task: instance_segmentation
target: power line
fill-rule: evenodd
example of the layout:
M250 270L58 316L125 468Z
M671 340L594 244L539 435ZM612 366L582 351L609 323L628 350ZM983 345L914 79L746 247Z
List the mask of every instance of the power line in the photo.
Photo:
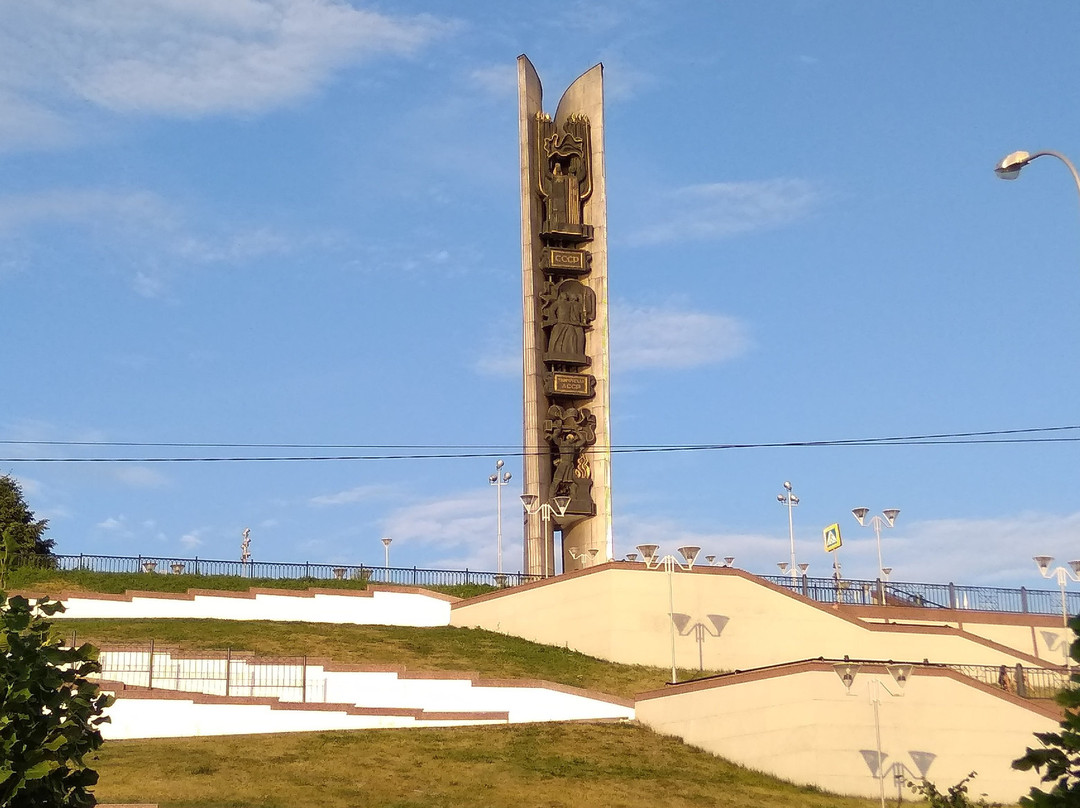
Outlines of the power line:
M386 454L248 455L177 457L0 457L2 463L180 463L365 461L486 458L501 456L527 457L547 453L547 449L524 451L504 445L473 445L381 444L359 445L335 444L309 444L161 443L98 441L25 441L3 440L0 444L25 446L159 448L205 449L214 448L253 449L258 448L323 450L403 450L426 449L431 451ZM612 447L611 454L633 454L762 449L936 445L1064 443L1080 442L1080 435L1066 436L1051 434L1079 430L1080 426L1048 427L892 436L865 438L776 442L655 445L617 445Z

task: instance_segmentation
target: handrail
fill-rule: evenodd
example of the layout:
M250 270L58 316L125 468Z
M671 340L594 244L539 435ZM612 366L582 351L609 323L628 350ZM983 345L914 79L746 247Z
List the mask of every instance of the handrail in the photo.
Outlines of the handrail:
M352 580L374 583L419 586L485 585L500 588L526 583L540 577L521 573L500 573L467 569L461 570L433 569L305 562L273 562L206 559L197 557L187 558L160 555L146 556L65 555L55 554L38 556L22 556L12 567L28 566L63 571L85 570L94 572L121 573L186 574L271 579L310 579L314 581Z
M818 602L858 605L882 605L969 611L983 611L1047 615L1061 615L1061 595L1059 591L1027 588L1005 588L959 585L951 582L947 584L849 579L819 578L766 575L759 577L771 583L793 591ZM1067 608L1070 614L1080 613L1080 592L1067 592Z

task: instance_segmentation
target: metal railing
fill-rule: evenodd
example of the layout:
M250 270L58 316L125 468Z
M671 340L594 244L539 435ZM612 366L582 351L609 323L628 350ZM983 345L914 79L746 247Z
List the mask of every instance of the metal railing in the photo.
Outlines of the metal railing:
M1068 686L1070 679L1068 672L1063 669L1025 667L1018 663L1014 666L960 665L949 664L944 666L967 677L1029 699L1053 699L1057 694Z
M35 567L66 571L87 571L109 573L141 573L213 576L231 576L256 579L329 581L338 580L367 581L373 583L422 586L486 585L498 588L516 586L540 577L519 573L499 573L483 571L411 568L319 563L239 561L163 556L113 556L80 554L75 555L26 556L19 559L12 567Z
M12 567L31 566L67 571L84 570L111 573L189 574L207 576L232 576L256 579L279 579L327 581L348 579L383 584L421 586L484 585L499 588L516 586L542 577L520 573L499 573L483 571L314 563L223 560L166 556L113 556L81 554L21 557ZM820 602L862 605L882 605L1052 615L1061 614L1061 591L1020 588L1004 588L872 580L820 578L763 575L757 577ZM1080 614L1080 592L1068 591L1066 605L1069 614Z
M1049 615L1061 615L1061 592L1052 590L1033 590L1022 587L1016 589L957 585L953 583L942 584L846 579L798 577L767 575L760 578L819 602L864 605L883 605ZM1066 604L1069 614L1080 614L1080 592L1066 592Z
M107 646L100 651L101 672L90 676L95 679L120 682L129 686L163 690L190 692L229 697L272 697L289 702L325 702L326 682L321 665L309 665L306 656L258 657L250 652L214 651L183 652L176 646L157 645L151 642Z

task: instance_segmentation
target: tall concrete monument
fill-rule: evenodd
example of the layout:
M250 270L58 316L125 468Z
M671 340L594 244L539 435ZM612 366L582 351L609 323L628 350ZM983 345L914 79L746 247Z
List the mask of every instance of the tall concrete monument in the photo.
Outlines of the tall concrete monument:
M575 81L562 95L553 118L543 112L541 80L525 55L518 58L519 126L522 208L524 411L524 487L525 521L524 570L532 575L552 576L556 568L555 532L560 533L562 569L567 572L612 558L611 526L606 192L604 166L603 95L602 65L595 66Z

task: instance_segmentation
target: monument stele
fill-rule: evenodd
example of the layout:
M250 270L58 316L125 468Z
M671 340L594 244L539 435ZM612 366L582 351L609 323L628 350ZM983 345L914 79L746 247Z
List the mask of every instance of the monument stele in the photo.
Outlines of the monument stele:
M547 577L556 571L555 533L559 532L562 569L569 572L612 558L610 467L609 364L606 199L604 153L602 65L596 65L572 83L560 99L553 118L543 112L541 83L533 66L524 54L518 58L519 118L522 218L524 445L523 469L525 498L524 572Z

